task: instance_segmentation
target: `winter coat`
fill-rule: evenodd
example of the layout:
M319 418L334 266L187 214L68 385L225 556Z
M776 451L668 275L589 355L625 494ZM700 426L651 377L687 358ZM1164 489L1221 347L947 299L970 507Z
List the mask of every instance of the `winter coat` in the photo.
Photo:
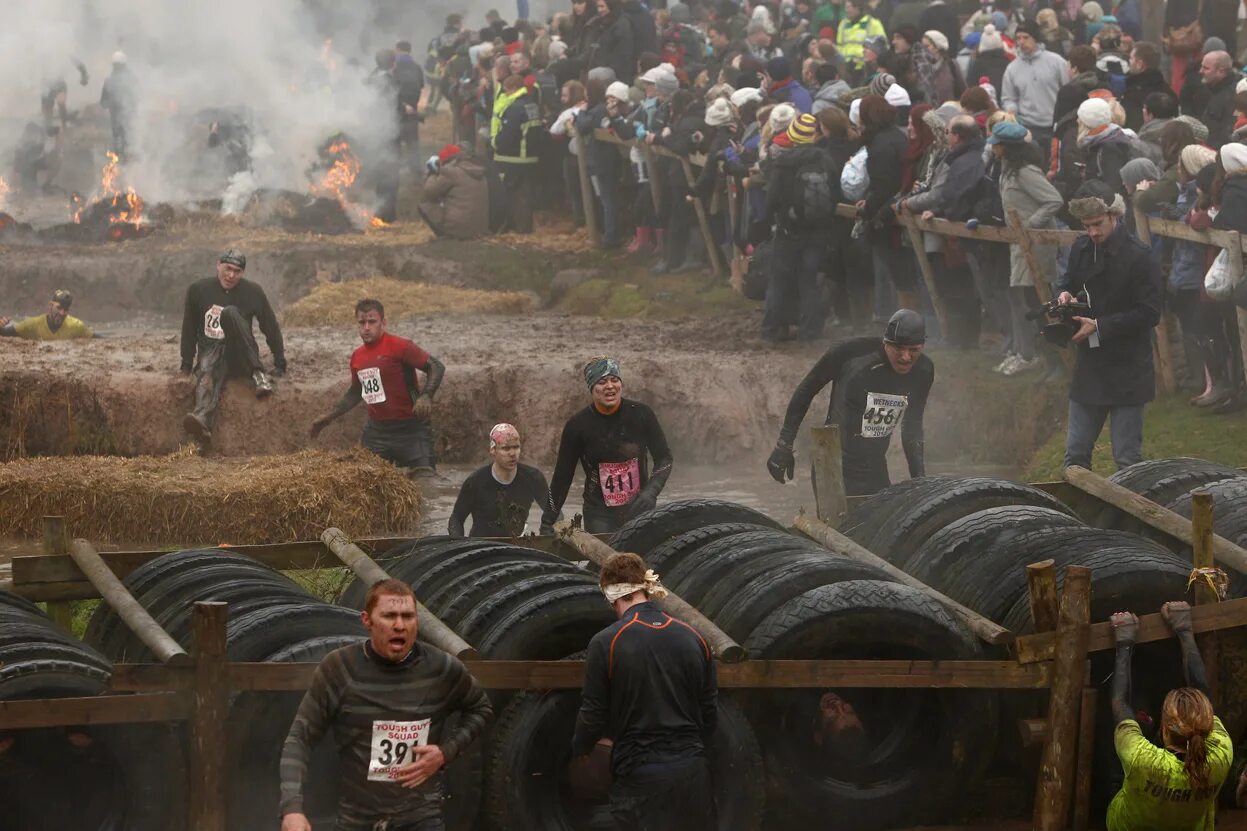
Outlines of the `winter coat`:
M1218 213L1213 222L1213 228L1243 232L1247 233L1247 176L1243 173L1229 173L1225 178L1221 193L1221 200Z
M612 118L608 113L605 103L601 103L580 112L575 118L575 130L582 137L580 146L588 148L588 166L591 174L603 177L618 177L622 157L615 145L598 141L592 136L595 129L610 129L616 120L622 122L622 118Z
M1125 83L1125 91L1121 102L1126 114L1126 127L1138 131L1143 125L1143 109L1148 96L1157 92L1166 92L1172 96L1173 92L1163 74L1157 69L1147 69L1140 73L1127 76Z
M1151 214L1164 210L1166 206L1173 206L1179 198L1181 190L1178 180L1178 170L1181 163L1176 163L1163 171L1161 179L1151 184L1147 190L1136 192L1134 196L1134 205L1147 214ZM1182 219L1184 216L1174 216L1175 219Z
M1136 131L1139 139L1146 143L1154 146L1159 150L1161 147L1161 134L1163 130L1173 119L1167 118L1153 118L1152 120L1140 126Z
M1242 76L1232 72L1223 79L1208 87L1209 95L1200 119L1209 129L1208 145L1214 148L1218 148L1229 140L1235 120L1234 112L1235 88Z
M1023 227L1031 229L1049 229L1055 227L1054 219L1064 204L1062 197L1039 168L1028 164L1013 172L1002 172L1000 179L1001 202L1007 217L1010 209L1016 210ZM1034 278L1020 245L1010 244L1010 286L1034 286ZM1049 286L1055 282L1057 274L1057 246L1037 243L1032 249Z
M1078 106L1087 99L1090 92L1095 89L1107 85L1107 79L1098 72L1092 70L1079 74L1059 89L1054 106L1053 117L1054 123L1076 116Z
M968 86L977 86L983 76L987 77L999 96L1003 88L1003 78L1010 61L1003 48L979 52L971 62L965 81Z
M840 171L832 157L825 149L814 145L805 145L794 149L778 158L772 166L767 188L766 213L783 232L797 235L826 234L831 220L825 218L816 222L801 221L801 189L796 174L803 168L819 166L823 169L831 189L830 197L832 206L842 200L839 185Z
M867 139L867 170L870 182L866 195L862 218L869 222L874 221L899 193L902 182L902 160L908 144L907 134L898 127L890 127L879 130Z
M1160 319L1163 303L1163 286L1160 268L1148 248L1120 222L1104 245L1095 245L1087 235L1079 236L1070 250L1068 270L1055 289L1076 294L1086 289L1098 328L1098 347L1093 348L1089 339L1076 345L1075 363L1069 397L1073 401L1090 406L1139 406L1151 401L1155 393L1152 341L1153 331Z
M918 30L921 34L931 30L937 30L945 35L950 45L955 47L961 41L960 26L957 10L943 0L933 0L921 13L918 23Z
M627 19L632 29L632 42L635 55L639 56L646 52L658 54L661 50L657 29L653 16L639 0L625 0L621 5L621 15Z
M837 106L841 96L850 90L848 85L843 79L838 79L826 83L818 90L813 100L811 112L816 115L823 110L833 106Z
M621 13L597 19L590 25L592 43L587 68L608 67L613 68L617 80L630 84L635 76L637 54L634 46L632 25L627 17Z
M1001 107L1016 113L1019 121L1025 125L1049 131L1054 123L1054 114L1057 94L1068 78L1068 65L1064 58L1047 51L1041 46L1028 56L1019 50L1018 56L1010 63L1003 76L1001 91Z
M1172 255L1169 284L1174 291L1202 290L1206 269L1208 245L1179 239L1171 239ZM1197 187L1193 180L1179 190L1177 197L1167 210L1168 218L1184 221L1195 204Z
M797 109L799 114L811 113L813 106L813 101L808 90L794 79L773 83L768 92L768 99L775 103L788 103Z
M983 154L985 143L980 139L961 144L949 150L933 171L927 190L907 198L907 206L914 214L929 210L941 217L956 221L968 220L972 207L971 194L978 186L984 174Z
M1103 137L1096 136L1090 141L1079 142L1085 155L1084 182L1098 179L1112 188L1114 192L1125 195L1125 189L1121 174L1121 167L1131 160L1131 138L1119 129L1110 128L1110 132Z
M457 239L470 239L485 236L489 231L489 190L484 167L472 159L458 156L441 165L438 173L426 178L419 202L419 211L437 235Z

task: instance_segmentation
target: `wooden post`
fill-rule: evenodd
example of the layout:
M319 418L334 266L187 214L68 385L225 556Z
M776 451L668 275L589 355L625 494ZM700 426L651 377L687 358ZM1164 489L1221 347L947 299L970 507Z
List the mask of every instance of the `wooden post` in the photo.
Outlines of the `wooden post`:
M1095 730L1097 703L1097 690L1092 687L1083 687L1079 713L1078 741L1073 812L1073 831L1087 831L1089 823L1094 754Z
M1156 373L1160 388L1167 395L1173 394L1177 388L1173 367L1167 314L1162 314L1156 327L1154 344L1156 360ZM1147 246L1152 246L1152 238L1149 216L1136 206L1133 213L1138 237Z
M69 535L64 516L43 516L42 521L42 550L45 555L67 556L69 550ZM73 607L71 601L49 601L46 605L47 616L58 626L68 632L72 632Z
M1240 283L1245 277L1241 233L1237 231L1229 231L1231 244L1226 249L1229 254L1234 284ZM1245 375L1247 375L1247 311L1235 304L1238 329L1240 337L1240 350L1242 355Z
M136 599L103 560L93 546L87 540L75 539L70 550L71 556L79 568L97 590L103 599L141 641L163 663L185 665L190 663L190 657L176 640L172 638Z
M1213 537L1214 513L1213 496L1207 492L1197 491L1192 494L1192 508L1193 568L1198 569L1210 569L1215 567L1213 551ZM1219 654L1216 631L1199 634L1197 640L1207 671L1210 695L1215 707L1219 698ZM1193 587L1195 606L1201 606L1220 602L1220 597L1206 580L1196 577Z
M591 143L595 140L593 135L578 135L580 145L577 157L577 164L580 190L585 220L585 227L592 242L596 245L600 242L597 221L597 203L589 174L588 158Z
M1043 748L1034 812L1034 828L1038 831L1063 831L1067 825L1074 793L1074 781L1079 713L1086 668L1090 606L1090 569L1078 566L1067 566L1064 575L1064 586L1061 599L1058 638L1048 712L1049 734Z
M705 639L716 656L723 662L730 663L743 660L746 656L745 650L700 611L671 591L665 598L655 599L656 604L666 612L695 628ZM559 539L570 545L586 558L601 567L616 551L590 534L574 526L571 521L563 520L554 525Z
M1059 617L1059 602L1057 594L1056 573L1054 560L1049 559L1026 566L1028 584L1030 609L1035 632L1047 632L1057 629Z
M720 249L715 241L703 200L695 196L689 196L696 214L712 269L718 277L728 277L728 272L723 263ZM696 182L690 161L685 158L680 158L679 162L683 170L688 185L691 189ZM714 163L707 159L706 164Z
M1016 209L1010 209L1007 216L1009 227L1017 237L1017 242L1022 252L1028 268L1032 274L1036 291L1041 303L1048 303L1051 298L1051 289L1047 281L1047 277L1041 268L1030 231L1024 226Z
M351 569L362 582L369 585L391 577L377 563L355 544L339 529L331 527L324 530L321 536L322 541L342 563ZM479 653L448 626L417 600L417 613L421 637L433 646L462 660L479 660Z
M190 808L188 826L193 831L226 831L227 777L227 740L226 729L229 713L229 667L226 651L227 604L215 602L196 602L193 613L194 686L191 696Z
M922 233L915 224L915 218L911 211L906 210L899 213L899 218L907 233L913 247L918 264L940 326L942 335L946 340L949 334L947 310L937 288L933 267L925 251Z
M811 426L813 473L817 515L820 521L833 528L838 528L847 510L847 503L842 470L842 444L838 425Z
M644 142L639 143L648 173L648 180L652 203L656 216L661 214L663 198L662 184L657 177L657 156L650 145Z
M844 535L820 521L801 512L796 517L793 524L796 529L833 552L870 565L883 571L898 582L919 590L948 607L949 611L961 619L966 626L985 642L995 645L1008 644L1014 639L1013 633L974 611L930 587L869 551Z

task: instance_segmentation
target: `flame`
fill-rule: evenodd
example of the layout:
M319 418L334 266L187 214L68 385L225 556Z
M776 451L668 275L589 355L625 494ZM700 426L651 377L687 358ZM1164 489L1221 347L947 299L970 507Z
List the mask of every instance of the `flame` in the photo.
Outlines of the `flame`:
M11 189L3 177L0 177L0 208L5 204L7 196Z
M70 207L72 219L74 223L80 224L82 212L85 208L85 201L79 193L73 192L70 197Z
M331 79L336 74L337 66L337 60L333 53L333 43L332 39L326 39L323 43L319 58L320 63L325 67Z
M312 194L317 196L336 199L347 214L357 219L359 223L373 227L384 227L388 224L374 216L370 211L352 200L348 192L357 179L362 169L362 164L345 139L337 139L324 152L334 160L319 181L312 184L310 189Z
M369 223L371 227L378 228L386 228L391 227L391 223L389 223L376 216L373 216Z
M115 152L107 151L106 156L107 161L101 171L100 182L96 197L91 200L91 205L104 203L108 205L110 226L131 225L137 227L145 221L143 215L144 203L132 186L127 186L123 192L117 184L119 173L119 157ZM75 192L70 196L70 206L73 222L81 224L83 212L89 207L87 201L79 194ZM114 232L110 229L109 236L114 239L122 238L123 234Z

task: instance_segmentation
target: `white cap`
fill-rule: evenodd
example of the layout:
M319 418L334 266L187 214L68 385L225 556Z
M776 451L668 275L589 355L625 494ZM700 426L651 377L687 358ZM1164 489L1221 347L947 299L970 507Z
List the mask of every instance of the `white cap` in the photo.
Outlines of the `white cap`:
M126 64L128 61L126 54L122 51L118 50L112 54L112 64Z
M1088 129L1094 129L1107 126L1112 120L1112 114L1111 107L1107 101L1097 98L1092 98L1081 103L1077 111L1077 120Z
M761 91L756 88L745 87L734 91L729 98L732 105L739 109L747 103L751 101L762 101L762 96Z
M605 94L608 97L614 98L622 102L626 102L630 100L629 86L623 82L615 81L608 86Z
M884 97L886 102L894 107L911 106L911 101L910 96L906 90L898 84L893 83L886 91Z
M849 112L849 120L852 125L860 127L861 123L860 116L861 98L855 99L851 102Z

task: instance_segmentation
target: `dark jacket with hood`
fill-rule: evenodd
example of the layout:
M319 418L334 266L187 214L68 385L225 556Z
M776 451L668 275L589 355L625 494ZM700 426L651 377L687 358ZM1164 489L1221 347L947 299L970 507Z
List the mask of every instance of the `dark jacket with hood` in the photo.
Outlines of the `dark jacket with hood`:
M1163 92L1173 95L1172 89L1159 69L1145 69L1142 73L1128 75L1125 82L1125 91L1121 102L1126 114L1126 127L1137 131L1143 126L1143 110L1147 97L1154 93Z
M839 185L840 170L832 156L826 149L811 144L793 148L778 158L772 167L767 186L767 213L785 233L798 235L825 234L829 225L828 217L810 221L804 217L803 188L797 176L802 170L818 168L824 173L831 189L830 198L832 206L843 200Z
M594 18L589 27L591 42L589 60L586 69L590 70L597 67L609 67L614 70L617 80L630 84L635 76L637 54L633 39L633 26L629 19L622 13L615 11L605 17Z
M1115 193L1125 195L1125 189L1121 175L1121 168L1131 160L1131 138L1120 130L1114 130L1111 135L1098 142L1087 144L1082 148L1085 160L1084 181L1098 180L1112 188Z
M867 137L867 170L870 182L865 199L863 218L869 222L875 220L884 208L891 204L901 189L903 168L902 161L908 142L907 134L899 127L888 127L877 131Z
M1247 175L1243 172L1228 172L1221 191L1221 201L1218 213L1213 222L1213 227L1222 230L1231 230L1247 233Z
M1093 348L1089 339L1077 344L1070 400L1092 406L1133 406L1145 404L1154 398L1155 388L1152 348L1153 329L1159 321L1163 304L1163 285L1160 267L1149 248L1127 230L1124 221L1120 221L1104 245L1095 245L1087 235L1080 236L1071 247L1068 270L1054 289L1075 294L1086 289L1090 298L1093 318L1097 321L1099 346Z
M632 29L632 43L634 55L639 56L647 51L658 54L661 50L657 29L652 13L647 10L639 0L624 0L620 7L622 15L627 19Z
M1079 74L1066 84L1061 87L1057 94L1053 115L1053 124L1058 124L1067 117L1075 114L1080 104L1087 99L1091 91L1100 88L1107 88L1108 80L1103 74L1095 70L1090 70Z
M1208 87L1209 95L1201 115L1197 116L1209 129L1208 145L1214 148L1218 148L1229 140L1235 120L1234 114L1235 88L1242 76L1235 72L1230 72L1226 77Z
M966 86L977 86L981 77L986 76L996 91L997 97L1001 94L1004 73L1009 63L1009 58L1002 48L978 52L971 63L965 80Z
M774 103L789 103L801 114L811 113L813 108L813 100L808 90L793 78L773 82L767 92L769 100Z

